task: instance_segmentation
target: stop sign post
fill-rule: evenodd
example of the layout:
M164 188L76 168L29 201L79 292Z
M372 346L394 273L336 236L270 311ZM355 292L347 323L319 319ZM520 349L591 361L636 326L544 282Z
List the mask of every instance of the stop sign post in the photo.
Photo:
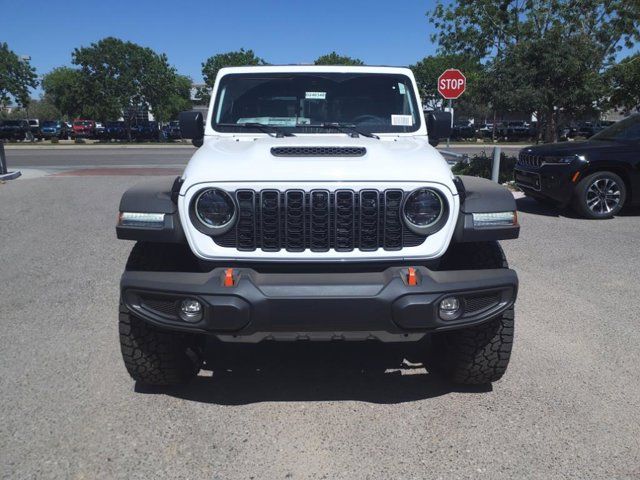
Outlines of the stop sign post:
M466 88L466 78L460 70L451 68L444 71L438 78L437 87L438 91L443 98L449 100L449 111L451 112L452 124L453 127L453 119L452 100L460 97L464 92ZM447 147L449 147L449 139L447 139Z

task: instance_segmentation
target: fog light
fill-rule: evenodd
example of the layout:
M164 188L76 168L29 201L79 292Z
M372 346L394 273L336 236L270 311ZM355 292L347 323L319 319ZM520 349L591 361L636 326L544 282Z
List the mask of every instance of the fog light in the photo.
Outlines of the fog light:
M196 322L202 319L202 307L201 303L197 300L193 299L186 299L182 300L180 304L179 315L181 319L187 322Z
M444 320L453 320L458 318L462 313L462 309L460 306L460 302L458 298L453 296L444 298L440 303L439 308L439 316Z

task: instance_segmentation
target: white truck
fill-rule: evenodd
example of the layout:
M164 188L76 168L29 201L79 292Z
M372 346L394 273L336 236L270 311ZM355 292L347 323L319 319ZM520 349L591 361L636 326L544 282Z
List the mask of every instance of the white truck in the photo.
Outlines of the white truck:
M207 336L226 342L298 341L342 341L423 342L426 366L454 382L467 384L490 383L501 378L509 362L514 332L514 307L518 286L517 274L509 268L498 240L518 238L519 228L514 197L503 187L484 179L454 176L445 160L433 146L451 133L450 115L442 112L423 113L414 77L408 68L356 66L260 66L221 69L217 76L206 121L201 112L184 112L180 117L182 135L199 147L180 178L160 177L127 190L121 199L117 238L136 241L121 280L120 339L125 366L132 377L142 384L168 385L186 382L207 366Z

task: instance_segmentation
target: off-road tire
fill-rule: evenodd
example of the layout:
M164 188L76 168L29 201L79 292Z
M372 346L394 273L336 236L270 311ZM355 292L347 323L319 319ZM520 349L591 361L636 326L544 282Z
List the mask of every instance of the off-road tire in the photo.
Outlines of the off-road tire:
M197 335L181 333L162 329L148 323L132 314L121 301L119 308L119 335L123 359L128 372L134 380L146 385L161 386L184 384L197 375L202 364L203 339ZM169 271L178 267L188 254L185 248L170 244L159 244L139 242L133 247L126 266L126 270L153 271Z
M454 383L472 385L491 383L500 379L506 371L510 359L514 336L514 310L513 305L491 320L479 326L449 332L437 333L431 336L431 349L428 365L435 371ZM487 269L494 268L509 268L504 253L498 242L478 242L478 243L453 244L443 259L441 270Z
M201 352L198 340L195 336L162 330L134 316L121 303L119 319L119 332L121 351L127 371L134 380L145 385L164 386L177 385L186 383L197 375L201 366Z
M626 185L623 179L615 173L606 171L599 171L585 177L576 185L572 201L572 205L575 212L586 218L591 219L606 219L611 218L617 214L622 208L626 200ZM618 204L608 212L597 213L589 208L587 200L588 192L591 185L598 180L604 181L609 180L613 182L618 186L619 190Z

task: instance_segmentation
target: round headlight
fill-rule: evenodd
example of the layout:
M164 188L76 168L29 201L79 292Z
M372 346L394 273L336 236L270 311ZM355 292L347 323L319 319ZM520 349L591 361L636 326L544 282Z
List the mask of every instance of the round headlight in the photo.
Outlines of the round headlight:
M194 204L194 213L203 226L209 229L216 230L220 233L227 230L234 222L236 215L236 208L233 200L229 193L219 189L207 189L198 194Z
M440 228L446 207L446 204L441 195L435 190L428 188L419 188L411 193L405 200L403 211L404 217L407 225L414 233L424 235L431 233Z

